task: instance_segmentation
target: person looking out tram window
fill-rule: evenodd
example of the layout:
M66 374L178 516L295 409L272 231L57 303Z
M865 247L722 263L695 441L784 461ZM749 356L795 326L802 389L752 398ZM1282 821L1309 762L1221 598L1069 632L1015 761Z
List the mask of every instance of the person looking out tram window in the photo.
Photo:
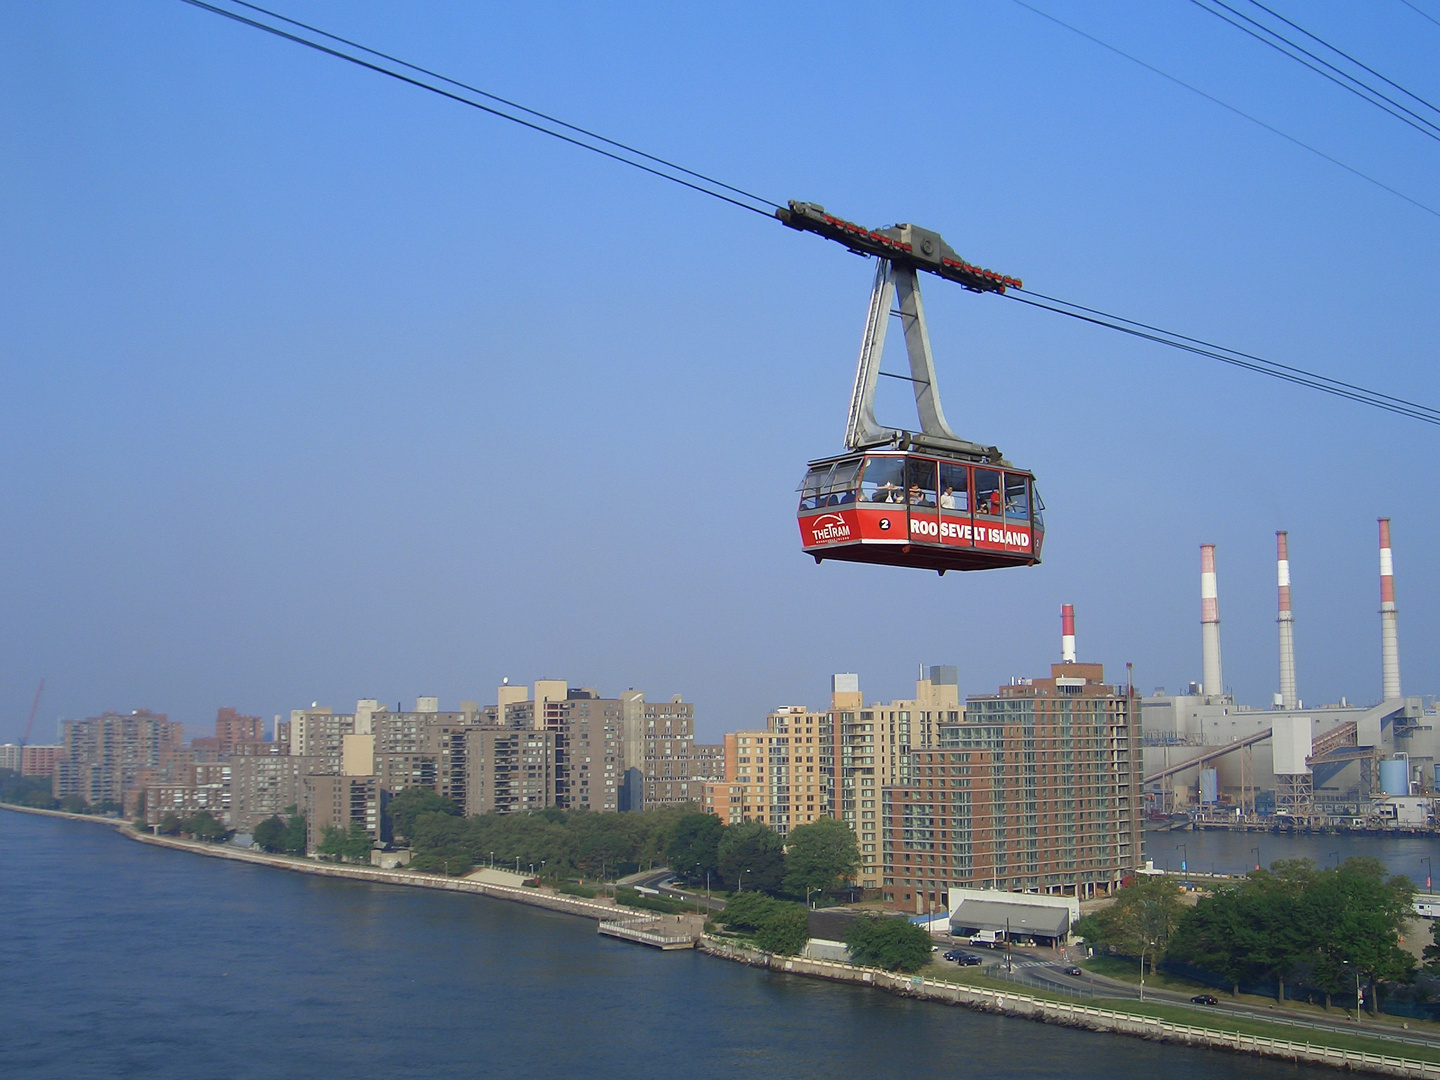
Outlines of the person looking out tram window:
M903 460L898 458L869 457L866 461L861 483L861 500L873 503L903 503L905 499L905 489L903 485Z
M910 505L920 507L933 507L937 505L936 490L936 471L937 463L933 460L910 458L907 463L907 494Z
M966 512L970 509L968 474L965 466L942 463L940 467L940 484L942 492L939 501L940 507L945 510Z
M975 469L976 507L977 513L998 518L1002 515L1004 503L1001 488L1001 475L998 471L986 469Z

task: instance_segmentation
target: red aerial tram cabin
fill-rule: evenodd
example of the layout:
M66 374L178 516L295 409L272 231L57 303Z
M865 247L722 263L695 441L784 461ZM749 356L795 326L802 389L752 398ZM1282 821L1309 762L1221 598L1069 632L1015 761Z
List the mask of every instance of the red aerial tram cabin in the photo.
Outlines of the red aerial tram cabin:
M1042 507L1031 473L1013 468L984 465L899 450L886 449L841 455L812 462L801 487L798 521L804 550L819 562L827 559L913 567L944 572L1033 565L1039 562L1044 533Z
M843 454L812 461L801 485L798 520L804 552L816 559L871 563L947 572L1035 565L1039 562L1044 532L1041 503L1032 473L1012 466L996 448L961 439L949 427L942 410L917 274L921 269L960 284L971 291L1002 293L1020 281L966 263L937 234L906 223L875 232L828 214L819 205L793 201L776 215L789 226L837 241L859 254L877 257L878 265L853 388ZM912 383L921 430L914 432L880 426L874 414L875 389L880 374ZM901 318L911 374L907 377L878 370L890 317Z

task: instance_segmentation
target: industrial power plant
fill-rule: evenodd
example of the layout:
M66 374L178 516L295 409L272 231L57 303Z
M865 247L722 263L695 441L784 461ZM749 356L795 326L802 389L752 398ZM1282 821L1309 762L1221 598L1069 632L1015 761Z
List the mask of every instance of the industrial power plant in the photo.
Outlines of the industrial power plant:
M1283 828L1370 831L1430 831L1436 826L1436 760L1440 739L1433 699L1428 710L1423 698L1402 694L1389 518L1379 519L1381 692L1378 704L1330 704L1306 708L1299 697L1295 662L1288 534L1277 532L1279 687L1268 710L1239 705L1223 688L1215 544L1201 546L1202 680L1176 696L1160 690L1142 700L1144 792L1151 828ZM1073 614L1064 630L1073 636Z

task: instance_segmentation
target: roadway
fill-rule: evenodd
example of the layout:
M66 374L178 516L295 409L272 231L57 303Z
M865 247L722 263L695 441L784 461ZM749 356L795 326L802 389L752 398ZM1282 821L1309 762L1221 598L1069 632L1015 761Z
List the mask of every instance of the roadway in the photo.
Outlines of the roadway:
M1429 1047L1440 1047L1440 1035L1430 1036L1414 1031L1397 1030L1393 1025L1366 1020L1341 1022L1327 1020L1273 1006L1261 1008L1242 1002L1228 1002L1224 995L1218 994L1219 1004L1212 1006L1193 1003L1189 994L1146 986L1144 1000L1183 1005L1199 1013L1214 1015L1216 1024L1223 1024L1223 1017L1232 1016L1297 1027L1297 1031L1314 1030L1351 1035L1358 1035ZM1067 993L1092 994L1097 997L1127 1000L1140 999L1139 985L1089 973L1078 977L1065 974L1064 968L1075 965L1066 960L1038 959L1032 954L1021 953L1012 960L1013 972ZM982 971L992 975L1004 967L1004 958L986 963ZM963 951L973 951L960 946Z

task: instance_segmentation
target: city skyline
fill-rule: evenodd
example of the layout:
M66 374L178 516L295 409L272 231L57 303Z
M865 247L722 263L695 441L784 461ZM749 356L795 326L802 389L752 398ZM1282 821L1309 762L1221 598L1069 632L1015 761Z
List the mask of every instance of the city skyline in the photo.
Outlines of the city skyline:
M854 670L878 701L905 698L917 664L956 664L964 692L984 691L1057 658L1055 612L1075 603L1081 657L1173 691L1201 677L1196 550L1216 543L1227 682L1240 701L1263 708L1277 686L1273 532L1290 533L1297 687L1306 703L1379 698L1381 684L1375 518L1393 518L1401 664L1409 693L1440 691L1440 568L1433 557L1440 465L1430 428L951 287L925 285L938 376L953 426L1035 472L1048 515L1042 566L965 576L812 563L799 551L794 493L808 460L838 452L872 267L837 248L189 8L164 3L139 7L16 5L0 13L0 226L12 256L0 272L0 489L12 527L0 541L9 576L0 603L0 740L18 739L38 680L48 681L32 741L48 741L58 720L145 707L199 725L222 703L268 718L311 700L469 698L479 688L555 674L612 692L629 685L694 702L701 737L756 726L775 706L823 703L829 674ZM1013 4L907 11L908 34L937 44L941 77L896 96L853 74L874 60L838 43L891 39L891 13L838 11L820 38L775 37L773 7L656 20L646 12L484 11L443 4L401 18L385 6L295 4L290 13L781 199L811 199L871 227L907 220L939 231L966 259L1021 278L1032 288L1423 401L1440 401L1433 218ZM1200 12L1111 3L1072 16L1079 26L1426 201L1436 164L1412 135ZM1406 84L1429 78L1427 28L1400 7L1372 19L1338 6L1316 9L1312 30L1348 42ZM904 386L882 379L881 421L905 422ZM1004 87L975 109L972 86Z

